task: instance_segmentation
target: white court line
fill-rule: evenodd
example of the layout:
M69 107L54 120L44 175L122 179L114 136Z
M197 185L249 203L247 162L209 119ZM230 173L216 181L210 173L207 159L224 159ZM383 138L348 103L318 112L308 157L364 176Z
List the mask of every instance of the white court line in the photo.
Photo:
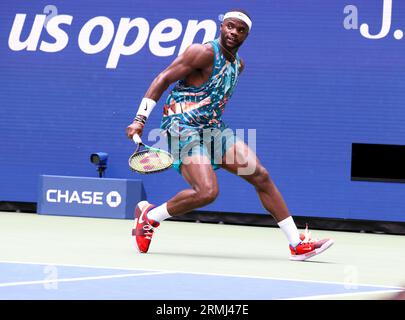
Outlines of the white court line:
M141 271L149 271L165 273L177 274L181 273L188 274L215 276L228 277L247 278L269 280L292 281L297 282L312 283L327 284L347 286L347 282L338 282L314 280L309 280L289 278L283 278L271 277L248 275L227 274L211 273L195 272L181 271L177 271L158 269L146 269L119 267L98 266L84 265L69 264L49 263L31 262L9 261L0 261L0 263L30 264L35 265L63 266L70 267L94 268L99 269L113 269L118 270ZM365 286L378 288L382 288L396 290L405 290L405 287L387 285L367 284L363 284L357 283L356 286L358 287Z
M144 273L136 273L116 275L101 276L87 277L67 278L47 280L29 281L12 282L4 283L0 283L0 287L22 286L25 285L48 284L53 284L57 282L73 282L93 280L111 279L116 278L123 278L130 277L145 276L165 274L171 272L148 272Z
M296 279L288 278L267 277L261 276L239 275L225 274L209 273L189 272L185 272L179 271L176 273L183 273L201 275L221 276L224 277L233 277L248 278L268 280L275 280L286 281L297 282L312 283L325 284L338 285L347 286L348 284L344 282L321 281L315 280ZM384 285L366 284L356 284L357 287L363 287L361 286L370 287L381 288L397 290L405 290L405 288L401 287ZM349 284L352 285L354 284Z
M327 298L341 298L359 295L367 295L378 294L395 293L403 291L401 289L397 289L395 290L387 290L373 291L361 292L349 293L331 294L312 296L302 296L298 297L281 299L282 300L306 300L313 299L315 300Z

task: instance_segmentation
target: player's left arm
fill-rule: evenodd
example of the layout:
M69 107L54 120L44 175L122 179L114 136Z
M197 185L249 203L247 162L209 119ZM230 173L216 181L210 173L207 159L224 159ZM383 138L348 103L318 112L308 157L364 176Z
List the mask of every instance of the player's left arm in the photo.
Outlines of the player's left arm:
M243 71L245 66L244 60L241 58L240 57L240 62L239 73L240 75Z

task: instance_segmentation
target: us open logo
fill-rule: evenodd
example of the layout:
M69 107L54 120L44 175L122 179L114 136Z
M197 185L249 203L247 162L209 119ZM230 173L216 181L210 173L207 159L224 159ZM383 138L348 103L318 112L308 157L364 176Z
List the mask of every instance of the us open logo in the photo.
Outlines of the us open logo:
M110 50L106 64L106 69L116 69L122 56L128 56L136 54L145 47L149 47L150 52L157 57L166 57L174 55L178 46L174 41L182 37L181 43L178 50L178 55L182 54L193 42L198 33L203 32L202 44L215 39L217 31L217 23L210 19L200 20L189 20L182 22L173 18L167 18L160 21L155 25L151 25L147 19L142 17L131 18L127 17L121 17L118 23L105 16L96 16L81 25L78 37L75 41L82 52L89 55L99 54L105 50ZM55 53L64 50L68 45L73 32L71 27L75 20L72 15L59 14L57 6L49 5L44 8L44 14L36 14L32 24L26 22L28 14L20 13L16 14L10 31L8 45L12 51L19 51L23 50L32 51L40 51L50 53ZM95 29L103 30L97 44L90 40ZM41 36L43 32L55 40L51 42L41 40ZM131 37L131 31L137 31L135 38ZM31 29L30 33L25 32Z

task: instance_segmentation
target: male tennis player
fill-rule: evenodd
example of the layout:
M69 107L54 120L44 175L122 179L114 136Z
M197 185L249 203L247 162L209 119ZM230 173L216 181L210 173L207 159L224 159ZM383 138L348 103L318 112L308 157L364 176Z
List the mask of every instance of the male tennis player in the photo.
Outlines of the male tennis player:
M177 82L176 86L171 90L164 106L161 129L168 138L169 150L175 158L174 167L192 187L178 193L172 198L159 206L155 206L145 201L139 202L135 210L135 226L132 233L135 237L138 250L144 254L148 251L154 230L164 220L172 216L177 216L207 205L215 200L218 194L217 178L214 170L221 167L233 174L237 174L254 186L261 202L266 210L271 213L286 236L289 243L292 260L304 260L322 252L333 244L333 240L327 239L319 241L311 239L307 228L305 236L300 234L279 191L270 177L268 172L261 164L252 150L232 133L221 119L226 103L232 94L238 79L244 68L244 62L237 53L239 48L247 38L252 27L252 22L245 10L235 9L225 14L220 30L220 38L205 44L192 44L163 71L153 81L141 102L136 116L126 131L128 137L132 138L134 134L141 135L146 121L156 104L170 84ZM207 131L214 134L207 135Z

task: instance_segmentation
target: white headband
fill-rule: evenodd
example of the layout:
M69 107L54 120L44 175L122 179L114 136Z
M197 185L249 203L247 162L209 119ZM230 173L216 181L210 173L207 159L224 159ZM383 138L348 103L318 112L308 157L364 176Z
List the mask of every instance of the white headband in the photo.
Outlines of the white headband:
M241 20L246 23L250 32L250 30L252 26L252 22L250 18L248 16L241 12L236 11L232 11L227 13L226 13L223 19L224 20L228 18L236 18L240 20Z

